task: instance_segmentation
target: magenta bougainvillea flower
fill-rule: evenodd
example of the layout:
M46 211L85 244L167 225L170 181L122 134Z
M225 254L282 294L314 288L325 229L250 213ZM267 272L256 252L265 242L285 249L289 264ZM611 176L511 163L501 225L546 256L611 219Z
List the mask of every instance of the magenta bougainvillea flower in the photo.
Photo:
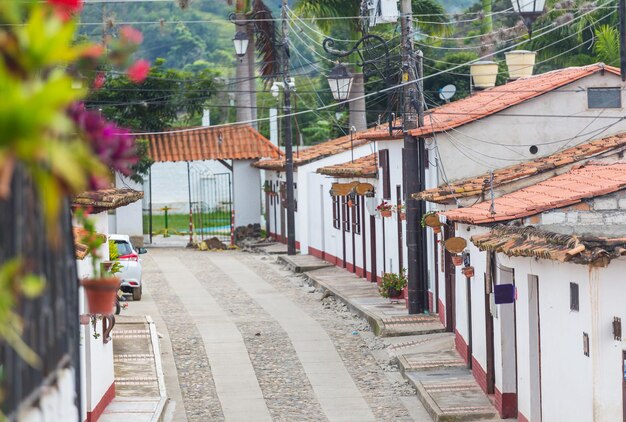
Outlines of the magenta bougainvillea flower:
M141 59L131 65L127 70L127 75L130 80L135 83L139 83L143 82L146 78L148 74L150 69L150 65L148 61Z
M130 167L138 161L133 138L129 131L119 127L112 123L105 120L98 112L87 110L83 103L76 103L70 107L68 113L71 118L79 129L89 142L91 148L100 161L110 168L128 176L132 171ZM92 185L98 185L98 180L92 177L90 181Z
M66 21L74 17L82 8L83 4L83 0L47 0L50 5L54 6L57 15L61 20Z

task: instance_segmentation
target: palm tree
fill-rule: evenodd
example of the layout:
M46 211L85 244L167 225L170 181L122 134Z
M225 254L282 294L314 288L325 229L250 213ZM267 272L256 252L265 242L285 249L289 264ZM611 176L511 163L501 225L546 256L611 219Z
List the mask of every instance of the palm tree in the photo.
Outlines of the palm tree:
M352 17L361 15L361 0L296 0L295 11L301 16L313 18L322 18L315 24L326 34L330 34L336 21L331 18ZM446 25L437 25L437 23L447 21L444 8L435 0L412 0L412 9L414 14L430 15L422 22L416 19L416 25L419 30L431 34L441 34L446 32ZM350 125L362 130L367 128L365 99L350 102ZM350 19L342 21L342 25L347 25L348 38L355 40L363 35L362 21L358 19ZM357 68L351 91L351 98L363 97L365 92L363 81L362 69Z
M256 98L256 91L255 62L257 51L261 59L260 74L267 81L271 80L278 72L278 58L275 46L275 30L274 21L267 19L272 17L271 11L262 0L227 0L229 5L235 4L235 13L237 21L243 21L255 14L259 16L259 21L244 26L250 40L246 54L242 59L237 61L236 75L237 85L236 89L237 121L248 121L257 119ZM257 123L252 123L255 128Z

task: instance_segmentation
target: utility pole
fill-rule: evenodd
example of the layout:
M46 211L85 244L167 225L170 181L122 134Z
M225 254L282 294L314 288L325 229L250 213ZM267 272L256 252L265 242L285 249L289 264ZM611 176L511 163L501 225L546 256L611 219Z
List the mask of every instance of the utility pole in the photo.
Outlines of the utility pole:
M281 53L284 96L284 111L285 147L286 195L287 193L287 237L288 255L296 255L295 236L295 204L294 191L293 168L293 153L292 148L293 144L292 133L291 99L290 95L289 60L288 30L287 15L287 9L288 5L287 0L282 0L282 49Z
M626 0L619 0L619 40L620 66L620 70L622 77L622 82L626 80Z
M423 313L426 309L427 281L423 276L425 268L421 265L424 261L420 255L424 255L426 251L423 247L423 234L421 230L421 220L423 213L423 204L412 198L412 194L418 192L423 184L424 165L423 154L419 153L424 148L423 141L412 136L409 132L423 123L423 101L421 92L416 92L419 84L407 84L405 83L418 80L416 73L416 58L414 54L412 14L411 0L401 0L402 62L402 80L405 84L403 88L403 122L404 144L403 158L404 178L404 193L407 216L407 230L406 241L408 253L408 286L409 314Z

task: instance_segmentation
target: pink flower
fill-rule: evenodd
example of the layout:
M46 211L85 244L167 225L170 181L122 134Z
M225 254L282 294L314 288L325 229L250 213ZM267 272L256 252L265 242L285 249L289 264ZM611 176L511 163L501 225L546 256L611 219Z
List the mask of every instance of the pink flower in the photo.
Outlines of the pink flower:
M66 21L70 19L77 13L82 9L83 4L83 0L47 0L55 9L58 15L61 20Z
M127 75L130 80L135 83L139 83L143 82L146 78L148 74L150 69L150 65L148 61L142 59L137 61L130 66L127 71Z
M64 9L68 11L74 12L79 11L82 7L83 0L48 0L48 2L55 7Z
M103 87L106 80L105 74L102 72L98 72L95 77L93 85L94 89L97 90L101 89Z
M127 41L133 44L141 44L143 40L143 36L140 31L130 26L123 26L119 32L123 40Z

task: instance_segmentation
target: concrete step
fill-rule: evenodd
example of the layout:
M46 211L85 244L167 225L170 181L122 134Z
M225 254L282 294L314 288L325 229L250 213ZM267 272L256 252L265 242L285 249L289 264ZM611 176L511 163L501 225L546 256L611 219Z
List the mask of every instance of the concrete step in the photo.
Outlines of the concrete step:
M295 255L291 256L287 255L278 255L278 261L283 263L292 271L296 273L303 273L316 270L333 266L333 265L327 262L310 255Z
M419 398L435 422L447 422L493 420L498 420L498 413L471 374L466 368L448 368L423 371L411 371L403 372L404 377L415 387Z

